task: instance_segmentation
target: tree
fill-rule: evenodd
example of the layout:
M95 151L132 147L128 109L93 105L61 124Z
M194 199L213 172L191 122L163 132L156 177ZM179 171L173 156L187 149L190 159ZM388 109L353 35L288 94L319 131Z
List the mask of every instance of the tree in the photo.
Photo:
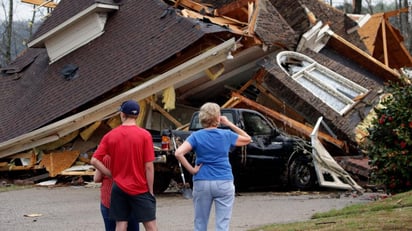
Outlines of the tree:
M3 25L5 29L5 32L1 34L3 34L2 41L4 41L3 47L1 50L1 55L5 58L3 58L5 63L6 63L10 62L11 58L11 48L12 42L13 22L13 0L9 0L8 4L8 8L3 0L2 4L2 8L4 11L5 19ZM1 64L0 62L1 66L3 66L2 62Z
M412 12L407 13L409 14L403 14L400 19L401 20L400 25L401 23L401 31L404 36L405 41L405 45L411 54L412 52L412 37L410 33L412 32ZM399 3L400 7L398 8L408 7L410 12L412 8L412 7L409 7L409 5L408 0L403 0L403 5L401 4L401 0L399 0Z
M373 14L373 9L372 0L365 0L367 4L368 11L366 11L370 14Z
M354 7L353 12L355 14L360 14L362 10L362 0L353 0L353 9Z
M33 9L31 18L24 21L20 19L16 20L16 16L18 17L15 12L16 8L23 5L15 4L18 2L15 0L9 0L7 1L2 1L0 6L3 11L3 14L0 14L0 32L2 35L0 42L0 68L5 66L11 61L22 51L27 47L27 42L32 35L34 31L38 26L41 22L37 16L37 11L43 9L36 8L33 4Z

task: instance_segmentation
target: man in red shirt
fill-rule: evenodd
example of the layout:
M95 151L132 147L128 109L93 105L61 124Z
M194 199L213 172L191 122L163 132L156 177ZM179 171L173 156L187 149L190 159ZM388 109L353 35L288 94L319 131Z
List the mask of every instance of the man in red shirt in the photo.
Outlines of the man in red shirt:
M97 169L96 170L93 177L95 183L101 183L100 192L101 203L100 206L101 213L104 221L105 227L105 231L115 231L116 227L116 221L109 218L110 205L111 189L112 189L113 181L111 177L110 178L104 175ZM139 223L135 219L129 218L127 226L127 231L139 231ZM110 158L107 154L103 159L103 163L106 167L110 169Z
M152 137L148 131L136 125L136 119L140 111L140 107L136 101L130 100L122 104L120 110L120 116L122 124L109 132L103 137L91 160L91 164L105 175L113 178L113 185L111 195L110 218L116 220L116 231L127 231L127 222L131 216L139 222L142 222L146 230L157 231L156 216L156 200L153 193L154 171L154 167L153 162L155 158ZM103 157L107 154L111 159L110 169L106 168L103 162Z

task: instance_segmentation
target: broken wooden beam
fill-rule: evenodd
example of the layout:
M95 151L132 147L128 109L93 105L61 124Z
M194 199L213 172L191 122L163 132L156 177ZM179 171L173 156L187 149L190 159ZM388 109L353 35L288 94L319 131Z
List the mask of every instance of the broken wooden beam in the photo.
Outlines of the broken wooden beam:
M310 137L313 128L292 119L284 115L264 106L257 103L235 92L232 92L232 97L236 98L236 99L260 112L269 116L277 120L282 121L287 125L297 131L308 137ZM318 137L322 140L332 144L341 149L347 151L347 146L345 142L334 138L324 133L319 132Z
M299 121L299 122L303 122L304 118L291 108L271 94L269 90L265 88L262 84L263 81L268 72L263 68L260 68L251 79L242 86L237 92L241 94L249 87L253 85L263 94L273 102L278 108L282 108L285 114L292 115L292 118ZM233 103L233 100L230 102Z
M188 8L196 11L203 14L210 15L214 15L214 9L205 5L199 3L191 0L179 0L175 2L174 7L176 7L179 5L185 8Z
M182 125L182 124L166 111L159 105L154 102L151 98L147 98L146 100L151 106L165 117L171 121L176 127L181 127Z
M40 0L21 0L21 2L35 5L39 7L55 8L58 5L52 1Z

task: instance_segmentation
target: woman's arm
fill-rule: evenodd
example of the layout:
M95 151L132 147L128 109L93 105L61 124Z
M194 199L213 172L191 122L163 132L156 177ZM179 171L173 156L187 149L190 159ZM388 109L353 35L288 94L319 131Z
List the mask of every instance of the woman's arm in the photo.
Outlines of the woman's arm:
M246 145L250 143L252 139L251 138L244 130L238 127L229 120L228 120L226 116L220 116L220 123L230 128L236 133L239 135L235 145L238 146L242 146Z
M184 155L192 150L192 148L189 142L185 141L184 141L182 145L180 145L178 149L175 152L175 156L178 160L192 175L196 174L199 170L201 166L202 165L198 165L194 167L190 164L184 156Z

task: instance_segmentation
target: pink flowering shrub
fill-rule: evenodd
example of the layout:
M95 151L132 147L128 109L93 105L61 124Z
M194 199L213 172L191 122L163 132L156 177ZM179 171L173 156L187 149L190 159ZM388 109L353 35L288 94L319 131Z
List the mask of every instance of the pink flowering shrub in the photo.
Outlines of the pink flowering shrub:
M366 147L372 169L371 176L371 180L378 184L383 184L389 192L397 193L407 191L412 189L412 85L408 84L403 86L393 85L386 88L387 92L392 95L382 102L383 108L375 109L377 116L372 122L369 132L368 143Z

